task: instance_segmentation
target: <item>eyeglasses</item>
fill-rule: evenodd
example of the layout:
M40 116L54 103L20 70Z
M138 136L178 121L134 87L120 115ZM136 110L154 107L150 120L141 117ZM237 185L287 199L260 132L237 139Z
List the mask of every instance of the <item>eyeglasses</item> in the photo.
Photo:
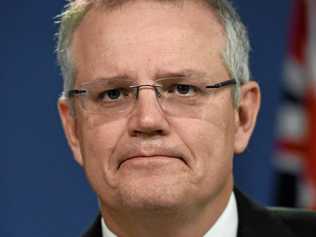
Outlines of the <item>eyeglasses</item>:
M152 89L155 93L160 106L164 112L172 115L181 116L191 116L200 111L202 107L209 103L213 90L223 87L236 84L236 81L233 79L213 84L201 79L180 78L165 78L157 80L153 85L148 84L138 85L135 82L123 79L103 79L97 80L83 84L77 89L71 90L66 93L67 98L79 97L81 108L89 113L102 114L109 116L124 116L131 112L136 104L141 90L146 89Z

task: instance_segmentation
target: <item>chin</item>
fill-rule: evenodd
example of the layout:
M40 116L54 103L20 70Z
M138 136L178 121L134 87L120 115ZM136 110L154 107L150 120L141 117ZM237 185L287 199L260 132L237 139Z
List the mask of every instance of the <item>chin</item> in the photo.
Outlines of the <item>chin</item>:
M143 179L139 180L135 179L126 184L122 184L120 188L120 198L124 206L137 209L138 208L144 210L153 209L151 210L159 209L161 210L166 209L171 210L180 208L187 205L187 201L188 185L183 182L176 180L171 180L166 178L157 177L153 178L149 178L145 180Z

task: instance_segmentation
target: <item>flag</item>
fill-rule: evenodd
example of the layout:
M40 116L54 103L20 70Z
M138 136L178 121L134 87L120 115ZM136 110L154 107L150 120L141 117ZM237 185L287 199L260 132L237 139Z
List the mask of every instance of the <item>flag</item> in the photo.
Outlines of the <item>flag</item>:
M278 115L275 164L277 171L277 205L283 206L302 207L316 209L316 0L295 0L293 12L290 27L290 31L288 52L284 67L285 71L282 86L282 100Z

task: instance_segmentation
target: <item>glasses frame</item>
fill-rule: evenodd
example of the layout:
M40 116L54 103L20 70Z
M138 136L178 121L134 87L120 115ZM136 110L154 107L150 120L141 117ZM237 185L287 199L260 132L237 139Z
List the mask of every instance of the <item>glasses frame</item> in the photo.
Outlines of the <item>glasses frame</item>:
M237 83L235 79L230 79L228 80L227 80L213 84L206 85L205 88L216 89L227 86L232 85L236 85ZM137 100L139 93L139 89L143 87L150 87L154 88L155 91L157 96L160 97L160 93L158 89L159 88L162 86L158 85L142 84L144 85L133 85L128 87L131 88L136 89L136 91L135 96ZM73 98L77 96L82 96L89 92L87 91L89 90L79 89L72 89L74 90L70 90L66 93L66 97L69 98Z

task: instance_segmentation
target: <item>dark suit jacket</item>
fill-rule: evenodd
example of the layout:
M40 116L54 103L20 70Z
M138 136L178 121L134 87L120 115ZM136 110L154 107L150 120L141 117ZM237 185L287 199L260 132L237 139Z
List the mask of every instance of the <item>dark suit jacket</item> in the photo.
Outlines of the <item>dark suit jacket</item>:
M236 196L238 211L239 222L238 229L238 233L237 237L310 237L316 237L316 212L311 212L294 209L282 208L272 208L268 209L260 206L250 200L236 188L234 192ZM99 215L98 218L86 233L81 237L102 237L101 228L101 218Z

